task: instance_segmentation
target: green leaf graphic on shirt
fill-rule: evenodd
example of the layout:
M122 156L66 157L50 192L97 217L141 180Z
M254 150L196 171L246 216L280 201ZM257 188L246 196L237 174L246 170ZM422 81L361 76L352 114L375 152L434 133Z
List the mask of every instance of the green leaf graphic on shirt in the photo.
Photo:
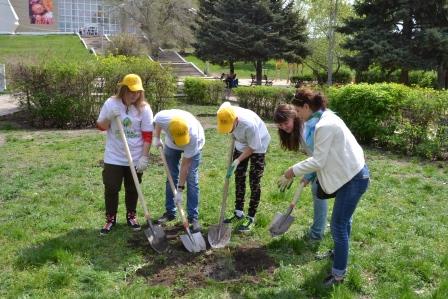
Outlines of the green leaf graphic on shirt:
M130 118L126 117L123 121L123 125L126 137L129 138L135 138L139 137L139 133L138 135L132 128L132 122Z

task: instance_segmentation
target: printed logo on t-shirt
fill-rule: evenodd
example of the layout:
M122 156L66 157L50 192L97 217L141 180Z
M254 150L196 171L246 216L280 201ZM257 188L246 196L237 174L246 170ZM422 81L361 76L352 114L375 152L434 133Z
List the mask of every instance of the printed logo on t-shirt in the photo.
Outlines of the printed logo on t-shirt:
M137 138L140 136L133 130L132 126L132 122L130 118L128 117L127 117L122 120L124 131L126 138ZM119 136L119 132L117 129L116 134L118 138Z

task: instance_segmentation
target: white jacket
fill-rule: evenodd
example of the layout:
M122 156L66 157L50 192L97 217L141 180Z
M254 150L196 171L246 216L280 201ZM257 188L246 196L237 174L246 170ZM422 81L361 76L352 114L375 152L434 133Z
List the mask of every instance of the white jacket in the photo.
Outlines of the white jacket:
M293 166L293 173L298 177L311 172L317 172L317 176L322 189L327 193L333 193L354 177L365 165L364 153L361 147L343 121L331 111L327 110L322 115L320 120L316 125L314 136L314 147L313 156Z

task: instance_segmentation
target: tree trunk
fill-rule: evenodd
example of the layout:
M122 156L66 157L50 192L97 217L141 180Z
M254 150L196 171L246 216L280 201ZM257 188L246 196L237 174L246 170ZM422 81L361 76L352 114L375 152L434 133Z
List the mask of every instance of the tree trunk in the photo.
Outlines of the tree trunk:
M262 85L262 62L261 60L257 60L256 63L256 75L257 85Z
M447 84L448 73L447 69L445 69L443 65L440 65L437 70L437 85L438 89L443 89L448 87Z
M402 68L401 70L400 79L400 83L407 85L409 85L409 69L405 68Z
M229 71L232 76L234 73L234 62L233 60L229 60Z
M333 7L330 13L330 23L328 35L329 37L328 60L327 75L327 84L331 86L332 85L333 69L333 56L335 44L335 28L337 15L338 1L339 0L335 0L334 9Z

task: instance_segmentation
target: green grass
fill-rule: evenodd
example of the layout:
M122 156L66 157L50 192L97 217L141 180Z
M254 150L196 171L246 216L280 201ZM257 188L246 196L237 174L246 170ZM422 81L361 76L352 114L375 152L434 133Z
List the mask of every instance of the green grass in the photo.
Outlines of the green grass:
M32 62L44 61L50 58L60 59L66 61L80 61L88 59L94 59L94 56L87 51L76 35L45 35L37 36L15 35L0 35L0 63L2 64L11 63L19 61L34 61Z
M275 60L270 60L266 62L266 63L262 69L266 69L262 73L267 75L269 79L281 79L286 80L288 77L288 68L287 63L283 63L277 71L276 66ZM251 74L255 74L256 72L253 63L237 62L235 64L235 72L239 78L251 78ZM219 77L223 73L229 73L229 69L228 65L222 66L209 63L209 75L212 76ZM200 69L204 71L205 69L205 62L197 57L193 55L188 55L184 57L188 61L193 63ZM297 72L302 75L305 74L312 74L311 70L305 66L300 66L294 74L291 69L290 76L297 75Z
M94 130L74 131L40 131L20 130L5 122L0 122L0 134L6 142L0 146L0 268L0 298L113 298L176 298L448 298L448 210L447 206L448 168L441 162L430 163L400 157L372 149L365 150L372 177L370 188L361 201L354 216L348 277L345 284L325 291L319 285L331 266L328 260L315 261L314 254L331 249L332 243L329 231L322 243L310 243L304 236L312 220L312 205L308 187L294 212L296 220L288 232L280 239L271 239L267 230L274 213L285 211L294 189L280 195L274 182L284 169L305 156L281 151L275 131L271 130L273 141L267 155L266 171L262 181L262 196L254 232L248 235L233 234L229 247L196 255L185 252L178 238L170 240L171 253L160 255L154 253L142 232L132 233L124 224L124 198L120 198L118 225L110 235L100 238L99 229L103 223L104 205L100 163L106 136ZM201 199L200 219L205 231L209 225L217 223L229 140L211 128L206 130L206 141L200 173ZM154 152L153 162L143 178L143 190L149 207L156 217L163 212L165 178L162 167ZM241 269L246 260L236 260L237 255L246 252L245 259L265 255L257 261L260 267ZM195 115L211 115L217 107L188 106ZM232 181L227 212L233 208L234 186ZM142 220L142 211L139 205L138 213Z

